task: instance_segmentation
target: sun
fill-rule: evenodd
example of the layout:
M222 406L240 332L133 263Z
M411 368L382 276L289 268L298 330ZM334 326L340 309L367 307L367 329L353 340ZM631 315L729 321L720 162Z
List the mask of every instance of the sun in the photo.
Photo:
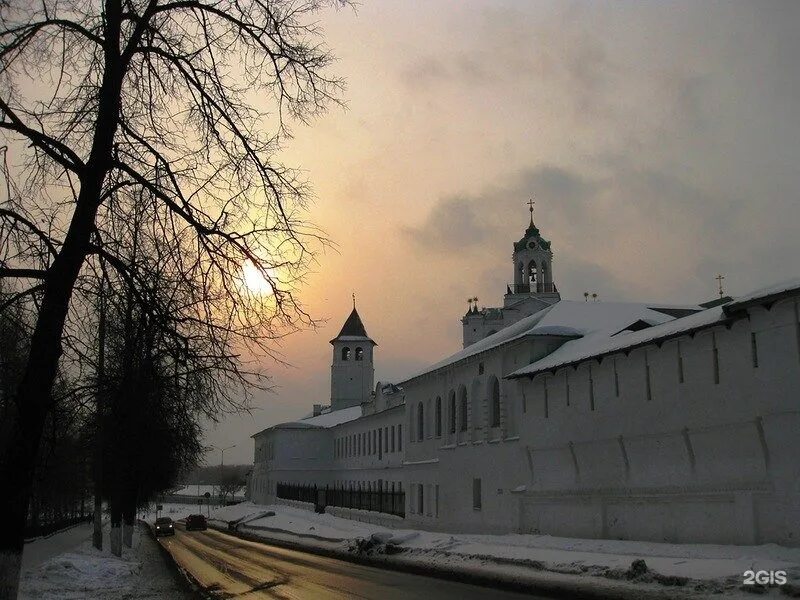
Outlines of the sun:
M253 263L249 259L244 262L242 267L243 279L245 286L252 292L262 294L273 294L273 289L270 283Z

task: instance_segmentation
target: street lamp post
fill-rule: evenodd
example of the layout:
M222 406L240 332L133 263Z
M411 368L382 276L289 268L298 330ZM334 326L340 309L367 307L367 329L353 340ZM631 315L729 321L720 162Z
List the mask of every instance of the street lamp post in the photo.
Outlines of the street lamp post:
M221 487L221 483L223 475L224 457L224 452L229 449L236 447L236 444L230 446L222 448L216 447L212 445L208 449L215 449L221 451L220 468L220 489ZM221 493L220 494L220 505L221 503ZM213 491L213 485L212 488Z

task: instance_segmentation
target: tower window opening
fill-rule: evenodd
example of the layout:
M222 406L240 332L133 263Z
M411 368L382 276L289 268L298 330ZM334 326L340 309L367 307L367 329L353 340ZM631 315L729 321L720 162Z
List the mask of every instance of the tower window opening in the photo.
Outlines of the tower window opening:
M344 361L348 361L350 358L351 351L349 347L343 347L341 353L341 359Z
M530 261L528 268L528 283L532 292L537 290L539 279L539 271L537 265L535 261Z
M362 361L363 359L364 351L363 353L363 348L359 347L356 347L355 352L355 360L358 361Z

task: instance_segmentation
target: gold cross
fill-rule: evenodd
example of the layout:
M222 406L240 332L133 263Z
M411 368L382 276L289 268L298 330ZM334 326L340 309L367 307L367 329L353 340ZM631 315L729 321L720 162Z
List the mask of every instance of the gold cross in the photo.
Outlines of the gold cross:
M531 214L531 224L533 224L533 207L535 203L536 202L532 200L532 198L531 197L527 203L529 206L529 210Z

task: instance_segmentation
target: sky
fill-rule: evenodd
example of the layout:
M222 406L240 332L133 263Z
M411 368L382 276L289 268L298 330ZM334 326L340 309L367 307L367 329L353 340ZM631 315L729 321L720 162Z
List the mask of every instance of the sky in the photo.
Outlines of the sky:
M800 167L800 35L800 2L669 1L665 2L614 1L548 2L363 0L357 9L326 9L318 16L327 42L338 59L332 71L346 79L345 108L334 108L307 127L296 126L282 160L305 171L316 197L308 215L337 245L320 253L299 297L321 327L291 335L278 347L288 367L263 360L261 366L271 375L274 391L255 394L251 415L231 415L207 432L206 443L226 449L224 462L252 463L252 434L268 426L305 415L313 404L329 403L331 346L356 297L359 313L376 343L376 381L399 380L461 348L461 322L469 297L478 296L482 306L501 306L506 283L512 280L511 247L528 226L528 198L535 199L535 222L554 250L553 278L563 298L582 299L586 290L606 300L696 303L716 297L718 272L724 275L725 292L734 296L800 274ZM216 465L221 454L213 449L206 460Z

